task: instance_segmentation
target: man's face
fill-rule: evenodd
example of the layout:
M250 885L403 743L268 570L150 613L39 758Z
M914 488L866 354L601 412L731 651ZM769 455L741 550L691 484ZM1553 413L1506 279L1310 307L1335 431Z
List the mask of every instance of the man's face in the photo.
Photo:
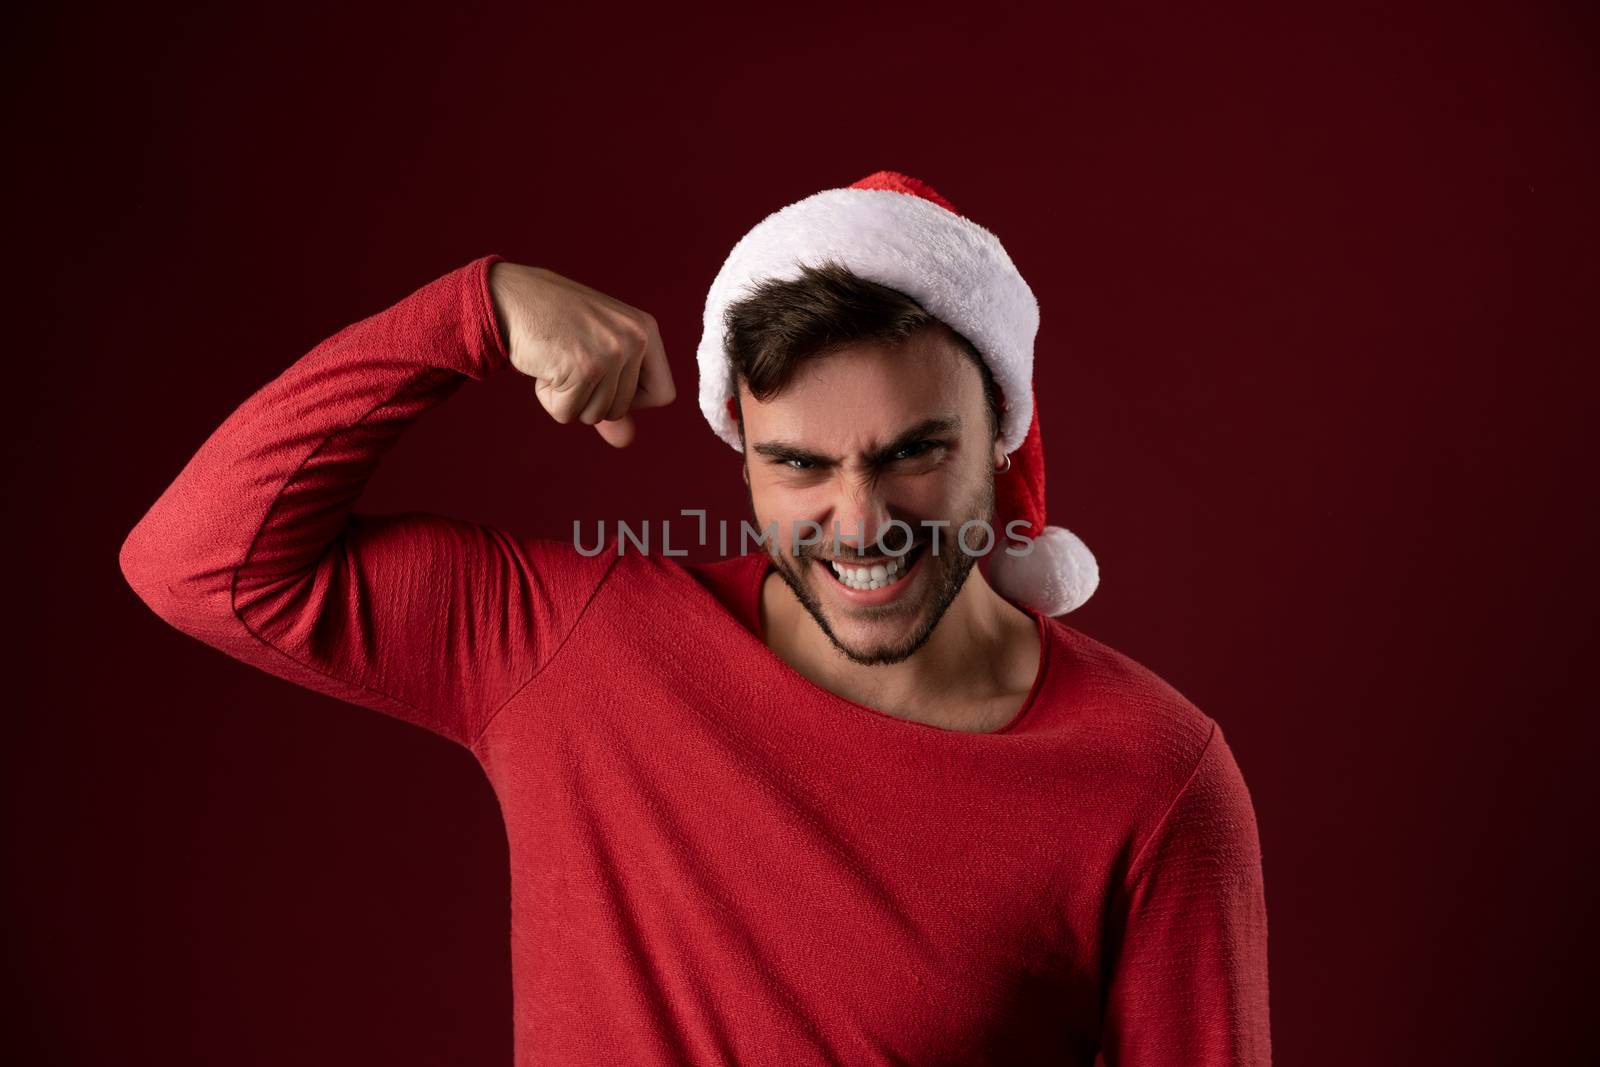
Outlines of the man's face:
M758 401L740 384L751 507L761 528L776 523L777 536L767 545L777 570L837 648L857 663L870 664L900 662L922 646L962 587L977 557L958 548L955 534L969 519L993 523L994 464L999 460L979 371L944 330L921 330L897 348L866 342L803 362L787 388L767 402ZM971 529L967 541L975 552L986 544L981 527ZM794 540L817 535L808 521L822 528L819 543L795 545ZM897 556L906 543L907 526L912 534L912 552Z

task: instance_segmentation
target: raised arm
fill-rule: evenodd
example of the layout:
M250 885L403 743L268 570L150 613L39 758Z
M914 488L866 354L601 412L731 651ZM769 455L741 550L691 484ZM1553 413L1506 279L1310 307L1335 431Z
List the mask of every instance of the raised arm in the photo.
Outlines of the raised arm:
M431 282L393 306L334 334L252 395L216 429L125 539L119 557L124 577L154 612L174 627L244 662L301 685L404 719L464 744L472 744L496 710L553 656L608 570L610 554L586 558L565 542L518 537L491 527L430 514L364 515L351 509L384 452L411 423L462 385L510 366L536 378L535 393L554 418L596 425L612 444L626 444L633 431L628 409L671 401L671 384L653 318L547 271L508 264L488 255Z
M1266 1067L1270 1062L1267 968L1267 927L1258 833L1250 795L1219 728L1214 729L1195 770L1137 854L1117 907L1114 964L1103 1035L1103 1056L1108 1067Z

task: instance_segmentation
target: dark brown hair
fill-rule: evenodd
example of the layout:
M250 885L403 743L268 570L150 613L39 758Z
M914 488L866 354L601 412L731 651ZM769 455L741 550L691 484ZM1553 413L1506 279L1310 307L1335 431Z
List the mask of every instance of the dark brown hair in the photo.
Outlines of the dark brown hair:
M757 399L767 401L787 387L803 360L827 354L852 343L875 341L898 345L925 328L944 329L980 371L990 417L991 434L999 431L1001 396L992 374L975 346L904 293L861 277L831 259L816 266L802 264L798 280L760 282L747 296L727 307L725 315L731 394L736 397L742 380ZM738 416L741 436L743 432L742 412Z

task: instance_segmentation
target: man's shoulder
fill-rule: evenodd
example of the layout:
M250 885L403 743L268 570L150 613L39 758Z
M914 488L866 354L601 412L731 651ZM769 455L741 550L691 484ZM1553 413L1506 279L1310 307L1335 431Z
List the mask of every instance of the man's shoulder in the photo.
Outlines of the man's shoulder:
M1048 620L1055 651L1050 669L1061 673L1053 689L1067 706L1061 719L1064 726L1099 750L1101 756L1151 781L1182 780L1196 766L1217 728L1216 722L1174 686L1139 660L1054 617Z
M751 630L758 626L759 584L766 570L766 555L759 553L700 560L675 555L627 550L619 551L609 545L597 559L607 560L607 583L627 610L637 609L643 603L672 602L674 611L723 610Z

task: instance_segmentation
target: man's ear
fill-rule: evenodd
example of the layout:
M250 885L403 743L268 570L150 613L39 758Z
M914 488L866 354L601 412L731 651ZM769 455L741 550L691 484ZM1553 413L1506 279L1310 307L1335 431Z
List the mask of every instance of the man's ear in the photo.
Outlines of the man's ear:
M1006 466L1006 455L1001 438L997 433L992 447L993 463L993 467L997 471Z

